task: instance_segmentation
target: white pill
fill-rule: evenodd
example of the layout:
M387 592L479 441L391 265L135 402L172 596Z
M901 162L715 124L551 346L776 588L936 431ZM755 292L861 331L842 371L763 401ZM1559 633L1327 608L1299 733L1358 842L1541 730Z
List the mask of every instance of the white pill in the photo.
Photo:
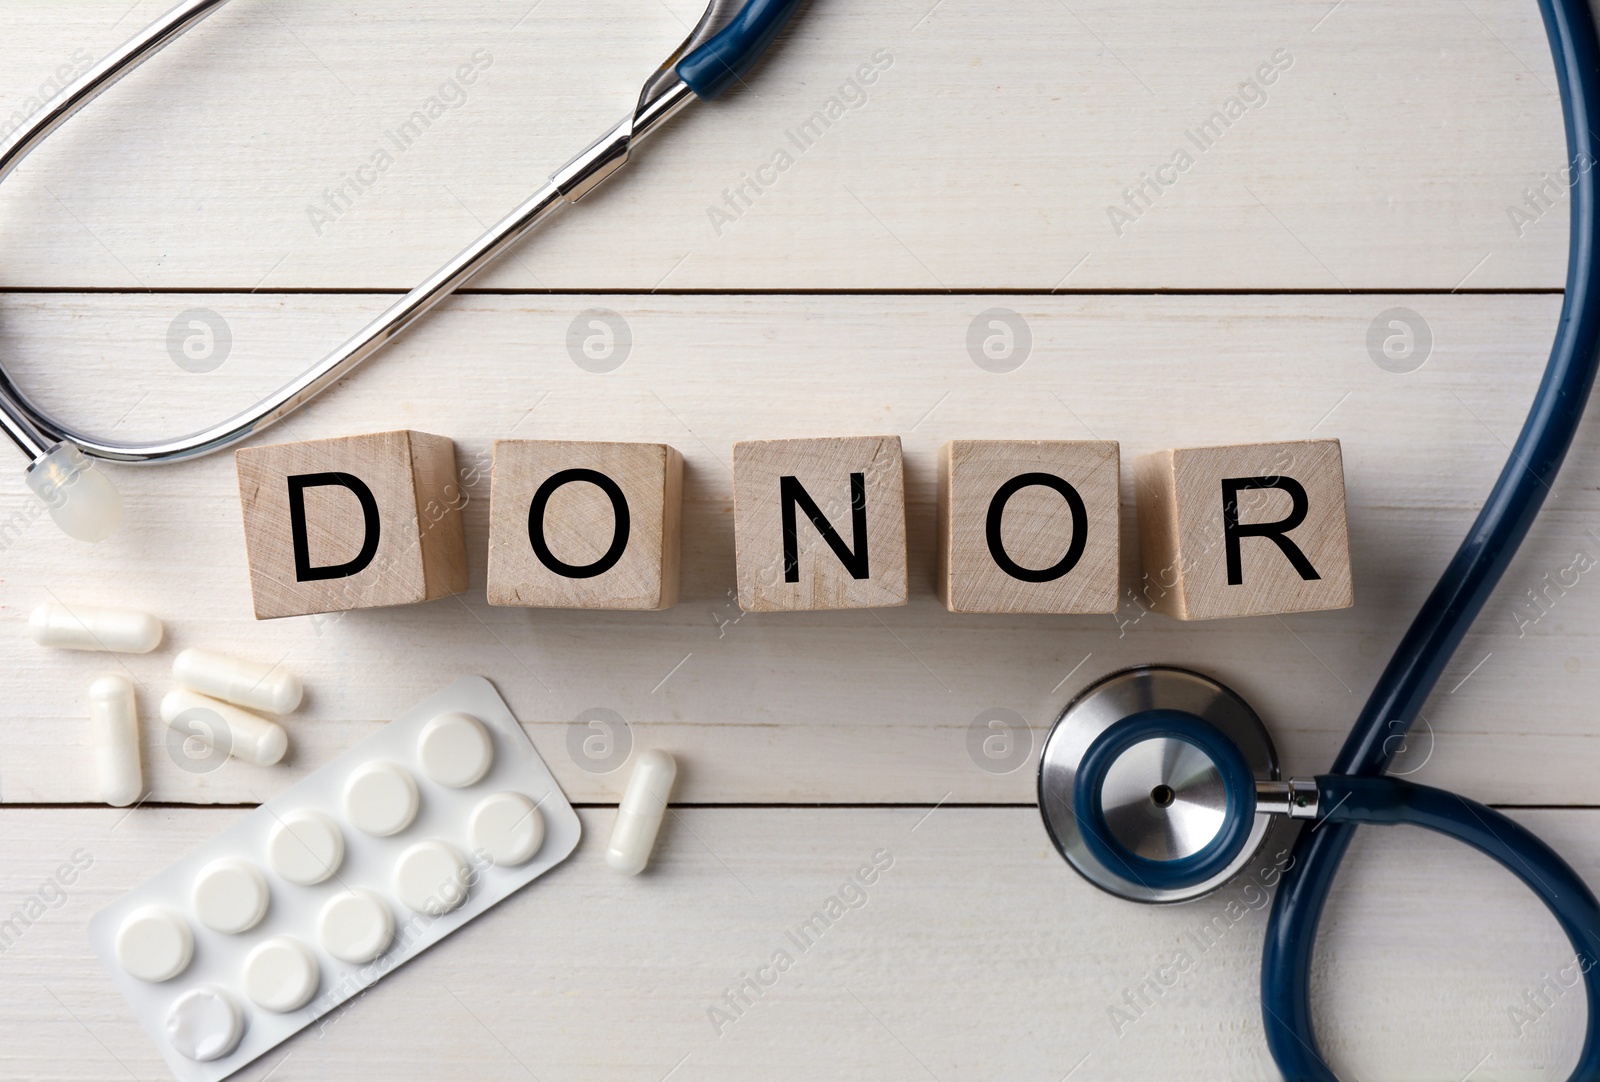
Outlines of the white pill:
M66 605L58 602L47 602L34 609L29 620L29 634L39 645L64 649L125 653L148 653L160 645L163 635L163 626L160 620L148 614L133 610Z
M605 855L606 862L614 870L625 875L636 875L647 866L667 807L677 768L673 758L661 750L648 750L640 756L621 801Z
M465 901L469 892L467 862L454 847L442 841L432 840L413 845L400 856L395 873L395 892L407 907L416 912L431 916L437 916L453 911Z
M192 890L191 903L197 920L208 929L222 934L236 935L255 927L267 913L269 894L265 878L259 868L245 860L224 858L207 865L197 877Z
M320 913L318 928L321 945L334 958L353 965L361 965L376 959L388 949L394 938L394 918L388 904L372 891L356 888L337 895L327 902Z
M271 830L268 843L268 861L273 871L289 882L301 886L308 886L323 882L334 874L342 864L345 856L345 843L339 827L329 816L314 810L303 809L284 814Z
M310 1001L319 984L320 972L315 958L302 942L287 936L279 936L260 944L246 957L243 981L246 994L256 1005L281 1014L297 1010Z
M221 988L208 985L195 988L185 993L174 1002L166 1017L166 1029L169 1042L180 1054L195 1062L210 1062L227 1056L236 1048L243 1034L244 1022L242 1011L234 998Z
M437 716L427 723L418 737L418 756L425 774L436 783L452 788L467 788L482 779L492 765L494 754L492 741L488 732L479 720L465 713L454 712Z
M270 766L280 762L288 748L287 734L282 727L273 722L223 702L188 690L179 689L166 694L161 703L160 712L164 722L174 729L242 760L263 766Z
M300 706L303 695L303 686L296 676L278 666L271 666L206 651L186 649L173 662L173 675L183 687L241 707L279 715L291 713Z
M485 798L474 808L469 821L469 839L473 851L483 851L496 866L509 867L525 863L539 850L544 838L544 825L541 813L531 799L518 792L500 792Z
M170 908L151 906L137 910L124 920L118 931L114 946L114 952L120 966L133 977L146 982L159 983L172 979L184 971L192 960L194 944L192 932L183 918Z
M374 762L360 767L349 776L344 789L344 808L346 816L357 829L374 836L387 837L403 831L415 818L419 805L419 792L415 781L408 771L394 763Z
M138 723L133 685L120 675L106 675L92 682L89 693L91 737L95 748L99 789L102 800L113 806L124 807L134 803L143 791Z

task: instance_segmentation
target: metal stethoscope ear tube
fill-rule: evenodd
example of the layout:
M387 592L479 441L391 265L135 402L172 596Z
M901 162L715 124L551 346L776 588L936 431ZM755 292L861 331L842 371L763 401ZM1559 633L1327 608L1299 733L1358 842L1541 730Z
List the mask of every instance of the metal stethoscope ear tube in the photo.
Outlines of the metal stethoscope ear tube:
M633 149L694 99L714 100L754 65L798 7L799 0L712 0L696 28L643 85L633 112L553 175L542 188L427 279L315 365L254 406L207 429L169 440L130 443L101 439L57 421L27 399L0 365L0 429L29 457L29 484L64 531L83 540L100 541L115 529L121 518L120 498L108 480L92 467L95 459L144 464L184 460L226 448L281 420L353 370L566 204L578 202L626 164ZM127 74L223 5L227 0L185 0L100 62L0 146L0 181L66 120Z

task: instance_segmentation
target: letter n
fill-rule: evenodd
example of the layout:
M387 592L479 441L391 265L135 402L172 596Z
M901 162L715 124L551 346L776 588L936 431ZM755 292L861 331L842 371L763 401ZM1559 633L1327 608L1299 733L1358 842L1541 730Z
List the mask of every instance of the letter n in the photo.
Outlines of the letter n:
M799 550L796 510L802 510L820 535L854 579L863 580L870 578L866 505L866 484L864 472L852 472L850 476L852 527L852 544L847 545L832 524L797 478L791 474L780 477L780 494L783 538L785 581L791 583L799 582Z

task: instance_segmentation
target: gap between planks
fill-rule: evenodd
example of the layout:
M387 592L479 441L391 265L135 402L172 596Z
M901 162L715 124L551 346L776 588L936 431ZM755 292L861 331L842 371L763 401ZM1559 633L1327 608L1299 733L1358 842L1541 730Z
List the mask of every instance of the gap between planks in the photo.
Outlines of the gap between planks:
M1449 296L1522 296L1565 295L1564 287L1409 288L1391 287L1354 287L1334 290L1315 288L1200 288L1196 287L1104 288L971 287L947 289L937 288L781 288L717 289L711 288L653 289L609 288L462 288L449 296L557 297L572 296L750 297L759 296L913 297L1019 296L1023 297L1163 297L1238 297ZM170 286L134 289L105 287L13 286L0 289L0 295L227 296L405 296L409 290L389 287L287 288L262 288L247 290L226 287Z

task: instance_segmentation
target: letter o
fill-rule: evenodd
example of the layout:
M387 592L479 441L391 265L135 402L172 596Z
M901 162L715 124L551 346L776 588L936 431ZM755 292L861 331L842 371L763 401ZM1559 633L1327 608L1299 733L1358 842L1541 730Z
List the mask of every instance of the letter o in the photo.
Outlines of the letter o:
M1054 581L1069 573L1079 562L1086 546L1088 522L1087 511L1080 495L1074 487L1062 478L1048 473L1034 472L1015 476L1000 486L991 500L986 519L986 535L989 551L996 564L1010 576L1024 582L1039 583ZM1065 554L1055 565L1041 569L1025 568L1014 561L1004 548L1002 529L1004 510L1010 498L1022 489L1035 486L1046 487L1058 492L1066 502L1072 521L1072 538Z
M535 555L546 568L566 578L580 579L597 577L612 569L621 559L629 540L631 521L626 497L613 479L595 470L576 468L556 472L543 482L531 501L528 519L528 535ZM555 492L567 483L586 482L597 487L609 497L614 511L615 523L613 540L608 550L597 560L587 565L577 566L563 562L550 551L544 532L543 525L548 503Z

